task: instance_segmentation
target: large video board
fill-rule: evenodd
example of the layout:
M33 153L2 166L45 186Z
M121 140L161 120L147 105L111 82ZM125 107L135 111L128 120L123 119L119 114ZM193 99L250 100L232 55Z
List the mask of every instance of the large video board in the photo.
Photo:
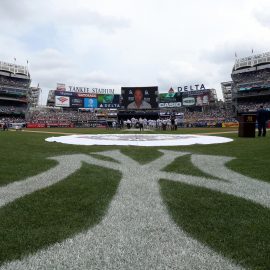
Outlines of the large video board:
M122 87L121 90L121 108L131 110L153 109L159 108L158 107L158 88L157 86L154 86L150 87Z

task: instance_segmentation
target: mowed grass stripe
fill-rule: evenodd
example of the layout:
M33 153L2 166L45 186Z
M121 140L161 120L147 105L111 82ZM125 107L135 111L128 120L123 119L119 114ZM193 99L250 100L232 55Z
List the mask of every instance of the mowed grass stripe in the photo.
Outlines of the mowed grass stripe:
M86 146L68 145L57 143L53 143L45 142L45 138L49 136L47 134L12 132L0 132L0 148L1 152L0 157L0 167L1 171L0 176L0 187L16 181L20 181L30 176L34 176L51 168L58 163L54 161L46 158L58 156L82 153L87 154L115 149L120 149L126 154L130 155L135 159L143 163L148 162L155 159L161 155L157 148L141 147L128 147L130 146L123 147L101 146Z
M0 264L4 263L3 262L21 258L28 254L55 243L63 240L92 226L98 223L104 215L111 200L116 191L121 175L117 172L103 168L83 164L82 168L65 180L50 187L31 194L15 201L0 209Z
M224 144L202 145L193 145L184 147L180 146L174 147L173 151L174 150L179 151L185 151L194 153L199 154L223 156L231 157L235 159L230 162L226 165L231 169L242 174L256 179L265 181L270 183L270 135L264 138L240 138L235 134L226 134L226 137L232 138L235 141L228 143ZM166 149L172 150L172 148L166 147Z
M0 187L15 181L21 181L27 177L36 175L49 169L56 165L57 162L46 158L58 156L81 153L88 154L91 152L98 152L111 149L111 147L95 146L84 146L68 145L56 143L51 143L45 142L45 138L47 138L49 134L37 134L17 132L0 132Z
M213 176L203 172L193 165L191 161L191 154L186 155L182 156L174 160L174 162L169 165L165 168L164 167L164 171L169 172L173 172L186 175L199 176L204 177L209 179L213 179L217 180L217 178Z
M240 264L251 269L262 270L269 270L270 262L270 210L246 200L232 196L202 188L165 180L160 180L162 196L174 221L189 234L203 243Z

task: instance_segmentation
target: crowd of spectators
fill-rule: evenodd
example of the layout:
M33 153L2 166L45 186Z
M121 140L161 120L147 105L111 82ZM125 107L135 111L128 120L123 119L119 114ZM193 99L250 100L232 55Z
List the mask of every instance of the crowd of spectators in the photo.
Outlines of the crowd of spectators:
M24 118L16 117L0 117L0 130L6 131L4 130L9 130L9 128L14 128L19 129L17 128L21 129L26 126L26 123Z
M6 122L11 124L12 123L23 123L27 122L25 120L25 118L21 117L0 117L0 123L2 123Z
M88 123L96 120L97 118L95 113L93 112L89 112L67 111L68 112L51 109L49 110L36 110L28 114L27 121L31 123L40 123L44 124L59 123L64 123L68 124L81 122L79 123Z
M8 78L5 76L0 76L0 85L5 86L13 87L24 88L29 88L30 84L30 80L28 79L11 78L9 76Z
M220 107L221 108L214 108L203 111L187 111L173 119L168 115L163 116L161 115L159 119L147 119L146 117L142 119L133 117L117 121L116 115L110 119L107 117L100 118L100 115L92 111L80 112L82 111L65 111L55 108L37 109L26 114L26 123L39 124L44 124L48 126L59 124L59 126L64 124L72 126L87 127L97 126L99 122L108 123L111 128L114 121L114 127L133 128L138 128L142 122L144 129L152 129L171 130L174 125L181 127L206 127L214 126L218 127L222 125L222 123L236 123L237 121L235 115L231 110ZM243 104L238 104L238 111L256 111L261 104L247 103ZM0 114L5 115L10 112L14 112L17 108L10 106L0 106ZM18 120L18 123L25 121L25 119L16 117L11 114L9 121L14 123ZM270 102L264 104L264 108L270 108Z
M27 122L31 123L44 124L50 125L51 124L80 124L80 126L86 126L98 120L97 113L92 112L64 111L53 109L48 110L37 110L30 113L27 118ZM178 121L178 126L211 126L216 125L212 123L235 122L237 121L233 116L232 111L224 109L213 109L206 112L197 112L199 111L191 112L188 111L183 113L181 121ZM120 122L116 122L116 126L134 128L138 127L140 122L142 122L144 128L153 129L155 128L162 129L166 126L166 129L170 129L174 124L174 120L170 117L163 117L159 119L145 119L147 118L140 119L133 117L129 118L131 119L126 119ZM113 120L109 121L110 127L113 122Z
M24 114L26 111L26 107L9 106L6 106L0 105L0 114L14 114L12 113L19 114Z
M238 84L254 83L258 82L259 83L269 83L270 72L268 69L264 69L259 71L257 70L253 72L246 72L234 74L232 74L232 78L234 82Z
M233 122L235 121L233 113L233 111L229 109L219 108L201 112L197 111L193 111L193 112L188 111L184 113L184 118L186 122L190 122L207 121L216 121L229 122Z
M251 102L247 102L245 103L240 103L237 105L238 109L238 112L256 112L262 104L265 107L263 108L270 109L270 102L258 103Z

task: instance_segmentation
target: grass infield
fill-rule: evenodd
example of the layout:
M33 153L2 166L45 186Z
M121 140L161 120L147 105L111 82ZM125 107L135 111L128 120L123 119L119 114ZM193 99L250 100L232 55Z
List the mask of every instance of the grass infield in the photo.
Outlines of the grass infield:
M84 164L81 169L64 180L52 186L33 193L8 204L0 209L0 263L22 257L39 249L63 240L96 224L102 219L121 179L120 173L103 168ZM51 157L79 153L89 154L112 149L120 149L124 154L144 164L162 155L157 149L164 149L201 154L236 157L228 164L229 168L242 174L264 181L270 182L270 136L263 138L238 138L235 129L179 129L177 134L214 133L220 132L220 136L229 137L235 139L231 143L211 145L200 145L169 147L87 146L79 146L45 142L44 139L58 134L46 134L38 132L85 133L91 134L104 133L119 133L115 131L99 129L35 129L33 133L27 132L0 132L0 186L35 175L55 166L56 162L46 158ZM269 269L270 261L270 210L243 199L202 188L161 180L160 185L162 197L174 221L190 235L227 257L232 258L235 262L251 269ZM168 171L210 178L192 165L190 155L177 159L164 169ZM95 157L103 158L96 154ZM223 133L229 131L233 133Z

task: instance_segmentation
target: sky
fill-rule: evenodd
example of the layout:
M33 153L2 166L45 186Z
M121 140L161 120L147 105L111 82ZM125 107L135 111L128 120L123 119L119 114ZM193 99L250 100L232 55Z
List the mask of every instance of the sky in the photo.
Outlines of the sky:
M41 103L45 105L49 89L55 89L57 83L63 83L67 85L86 87L114 88L119 93L122 86L159 86L159 92L167 92L171 86L176 90L180 86L199 84L203 83L206 88L216 88L219 100L222 96L220 82L232 80L230 76L235 60L235 54L238 58L251 55L252 50L257 54L270 51L270 0L187 0L61 0L0 0L0 60L12 63L16 57L16 64L26 65L28 60L33 87L39 85L42 89Z

